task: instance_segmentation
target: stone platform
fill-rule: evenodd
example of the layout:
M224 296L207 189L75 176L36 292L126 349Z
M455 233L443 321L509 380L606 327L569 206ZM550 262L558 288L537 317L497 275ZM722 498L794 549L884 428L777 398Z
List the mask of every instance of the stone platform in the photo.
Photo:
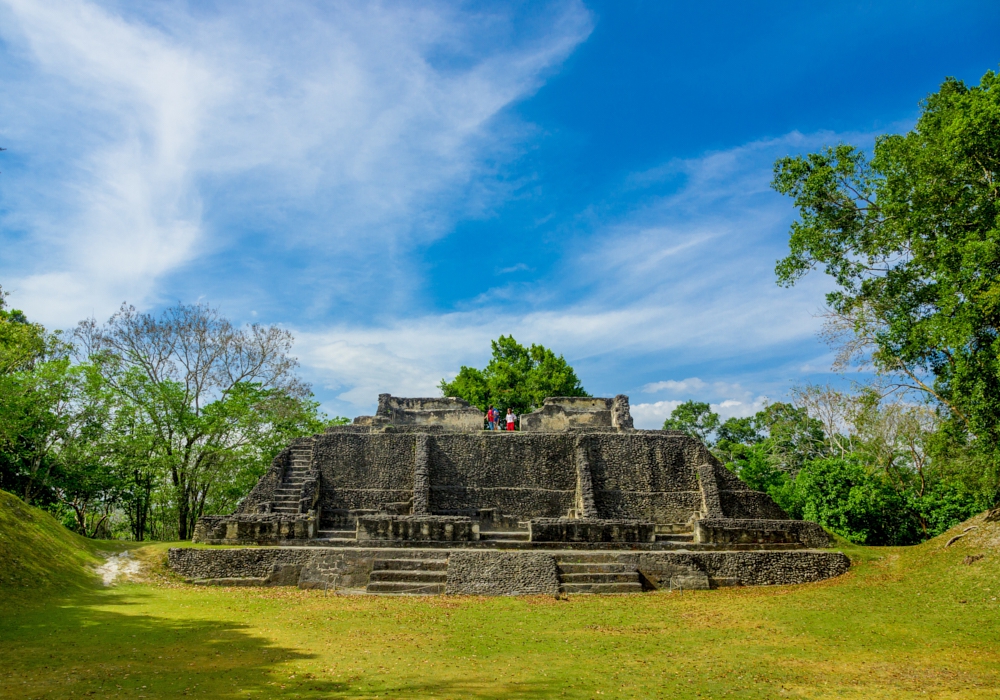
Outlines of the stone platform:
M807 583L829 578L848 571L850 560L841 552L806 549L782 550L675 550L667 551L611 549L598 551L574 549L522 550L416 547L301 547L177 548L169 549L169 567L196 585L291 586L381 594L554 595L562 593L620 593L670 589L704 589L738 585L766 585Z
M193 582L241 585L292 585L364 591L375 594L478 594L489 595L640 592L654 589L803 583L840 575L850 566L842 553L819 550L831 545L830 536L816 523L791 520L767 494L754 491L736 477L699 441L680 432L635 430L626 397L552 397L538 410L522 417L520 432L483 431L483 413L457 398L408 399L382 394L376 416L358 417L353 425L330 427L325 433L293 440L232 514L200 517L193 540L220 548L170 550L170 567Z

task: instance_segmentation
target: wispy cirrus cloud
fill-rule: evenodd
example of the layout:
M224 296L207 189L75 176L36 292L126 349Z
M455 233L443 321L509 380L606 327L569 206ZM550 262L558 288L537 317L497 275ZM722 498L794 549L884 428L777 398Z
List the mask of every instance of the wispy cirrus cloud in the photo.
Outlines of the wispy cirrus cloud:
M773 263L783 253L791 211L768 187L775 157L829 140L831 135L792 135L670 165L685 175L679 185L664 195L649 183L666 179L662 173L646 176L643 186L651 189L643 204L624 215L595 221L591 237L573 241L573 250L552 273L519 286L516 297L507 294L498 306L495 293L485 293L472 309L460 312L426 313L364 327L348 324L297 330L303 360L342 412L367 412L379 391L436 395L439 379L451 377L462 364L485 365L491 338L512 333L519 341L542 343L564 354L577 367L587 389L610 395L632 391L634 412L641 427L658 427L676 405L688 398L709 401L723 417L753 414L777 384L787 389L787 378L764 377L759 365L766 364L796 378L802 354L811 359L821 354L815 335L821 322L815 316L827 284L822 278L808 279L789 291L774 283ZM642 393L668 393L659 401L636 401ZM753 384L718 377L720 372L729 377L747 375ZM679 374L687 369L709 374Z
M294 250L303 250L294 286L321 306L323 295L352 294L360 281L381 280L381 306L413 286L406 250L441 235L455 218L489 205L497 193L487 177L491 164L510 155L530 129L503 113L511 103L532 93L590 31L590 13L577 2L557 2L523 19L503 9L470 14L446 3L248 3L197 7L182 3L114 5L80 0L5 0L0 31L7 46L0 85L21 99L1 105L2 133L11 152L4 193L5 225L13 231L0 270L35 318L63 326L93 312L104 316L124 298L144 306L164 297L164 278L193 270L201 287L236 298L262 294L255 275L237 267L247 251L273 269Z

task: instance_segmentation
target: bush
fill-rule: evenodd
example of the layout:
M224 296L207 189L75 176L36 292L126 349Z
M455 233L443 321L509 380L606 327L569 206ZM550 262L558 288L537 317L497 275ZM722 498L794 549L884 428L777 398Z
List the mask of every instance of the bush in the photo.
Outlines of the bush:
M794 508L804 519L814 521L855 543L870 545L900 545L916 543L922 539L915 514L907 497L895 489L881 473L871 471L855 458L826 458L806 462L794 481L794 486L788 496Z

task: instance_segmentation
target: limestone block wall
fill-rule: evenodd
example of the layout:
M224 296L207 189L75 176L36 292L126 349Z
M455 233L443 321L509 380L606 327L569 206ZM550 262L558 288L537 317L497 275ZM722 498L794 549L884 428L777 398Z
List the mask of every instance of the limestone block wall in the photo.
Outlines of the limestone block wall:
M364 509L379 510L389 503L409 501L412 497L414 484L414 462L417 434L371 433L328 433L316 437L314 445L314 464L318 467L321 477L320 510L325 514L335 511Z
M718 519L703 519L697 522L694 531L695 541L701 543L726 544L770 544L793 543L812 548L821 548L830 546L831 538L818 523L785 519L774 520L758 519L740 519L720 518Z
M562 432L577 428L612 428L612 399L589 397L550 397L545 399L541 408L533 412L521 416L520 425L521 430L527 432Z
M546 397L540 409L522 416L520 422L520 430L527 432L560 432L585 429L613 429L628 430L633 428L628 397L622 394L614 398L584 397Z
M549 554L528 552L468 551L452 553L449 558L446 589L446 594L483 595L527 595L538 594L557 595L559 591L559 582L555 558Z
M522 519L574 517L615 520L626 519L677 525L688 523L693 515L745 519L787 519L787 515L765 494L754 492L725 468L698 441L674 431L592 431L555 433L457 432L394 428L374 431L357 429L332 431L311 438L315 469L321 485L316 506L325 521L359 511L476 516L484 510ZM290 449L279 454L269 470L238 509L238 513L255 513L269 502L291 458Z
M241 585L297 585L304 588L329 587L360 588L367 585L374 559L396 556L384 550L356 549L263 547L230 549L172 548L168 554L168 564L175 573L191 579ZM626 552L582 553L572 560L622 564L639 573L648 588L667 587L679 574L692 581L700 575L712 586L743 585L782 585L808 583L838 576L850 568L850 559L841 552L805 550L784 551L649 552ZM456 594L509 595L558 592L558 578L555 555L543 552L520 552L455 550L449 551L407 550L408 558L440 559L444 553L449 559L446 592Z
M457 431L483 430L485 414L464 400L452 397L434 398L410 398L394 397L388 394L380 394L376 418L386 418L392 425L421 425L434 426Z
M751 490L748 486L713 457L711 457L721 510L721 515L728 518L747 519L785 520L789 517L767 494Z
M600 433L580 435L580 447L587 452L597 516L604 519L629 518L664 523L684 523L703 508L703 495L695 466L711 458L704 446L683 434L648 431L622 434Z
M435 435L429 440L429 510L434 513L459 513L487 509L527 517L556 517L565 515L575 502L577 482L574 452L574 437L570 435L535 435L522 433L494 434L484 432L479 434L459 434Z

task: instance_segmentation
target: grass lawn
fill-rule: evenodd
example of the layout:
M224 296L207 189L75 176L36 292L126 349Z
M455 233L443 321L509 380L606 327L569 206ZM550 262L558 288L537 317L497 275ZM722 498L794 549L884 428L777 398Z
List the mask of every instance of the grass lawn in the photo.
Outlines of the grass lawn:
M915 548L843 548L856 562L849 574L821 584L625 596L556 598L399 598L337 595L289 588L253 589L189 587L159 572L167 546L159 544L133 550L152 570L146 581L103 588L82 571L81 562L104 545L72 541L53 575L39 585L20 585L10 576L13 546L0 502L0 562L8 578L0 578L0 698L124 697L169 698L187 695L217 698L600 698L1000 698L999 525L973 520L980 527L946 550L947 535ZM965 556L982 553L984 558L965 565Z

